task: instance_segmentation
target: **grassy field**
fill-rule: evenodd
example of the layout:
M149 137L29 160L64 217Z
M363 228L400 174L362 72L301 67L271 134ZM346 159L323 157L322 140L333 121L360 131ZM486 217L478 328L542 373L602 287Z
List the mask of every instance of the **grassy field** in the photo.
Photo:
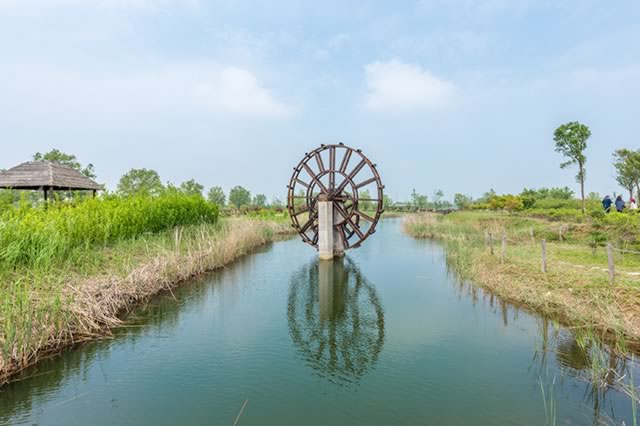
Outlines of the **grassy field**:
M193 276L221 267L258 246L274 240L293 231L284 216L266 219L228 218L217 220L216 209L201 201L183 197L170 200L90 200L74 205L12 211L0 217L0 240L4 241L0 259L0 383L6 382L14 374L45 356L56 353L64 346L108 334L110 328L120 323L119 316L140 302ZM75 214L86 222L94 221L101 231L76 232L73 220ZM30 234L24 224L24 216L29 216L34 232ZM146 210L144 214L130 216L131 209Z
M615 284L610 286L607 265L607 254L603 246L608 242L624 248L635 248L635 242L630 239L627 231L621 230L617 222L624 219L587 220L582 223L556 221L492 212L458 212L446 216L426 215L408 216L404 223L404 230L413 237L440 239L445 244L448 264L463 279L472 281L509 300L526 305L536 310L559 317L573 325L614 333L634 341L640 340L640 255L616 253L615 258L616 271ZM541 239L547 240L548 270L544 274L541 269ZM486 237L490 232L494 240L494 255L490 252ZM502 258L502 235L507 235L506 256Z

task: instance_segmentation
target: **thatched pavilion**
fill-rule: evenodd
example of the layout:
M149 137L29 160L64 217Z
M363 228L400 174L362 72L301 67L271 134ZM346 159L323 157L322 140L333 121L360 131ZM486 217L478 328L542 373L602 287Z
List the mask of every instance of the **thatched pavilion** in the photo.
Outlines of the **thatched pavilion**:
M0 188L6 189L23 190L40 190L44 192L44 198L46 202L49 190L88 190L93 191L93 195L96 196L96 191L102 189L101 185L74 169L68 166L57 163L45 161L33 161L23 163L8 170L0 172Z

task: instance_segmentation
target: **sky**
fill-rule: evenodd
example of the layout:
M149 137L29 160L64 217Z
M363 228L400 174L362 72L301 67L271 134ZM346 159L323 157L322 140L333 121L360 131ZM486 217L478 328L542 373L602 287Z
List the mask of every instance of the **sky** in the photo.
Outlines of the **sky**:
M428 196L440 188L450 200L457 191L477 197L491 188L500 193L518 193L525 187L569 186L577 192L576 169L559 169L563 158L554 151L553 130L563 123L577 120L589 126L592 132L587 151L587 192L622 192L613 179L612 152L619 148L640 149L640 2L636 0L432 0L387 2L336 0L313 1L101 0L0 0L0 168L9 168L53 147L76 155L82 163L94 163L99 182L114 190L120 176L132 168L152 168L164 179L177 184L193 178L207 187L243 185L254 193L284 199L291 172L304 153L324 143L341 142L360 149L377 164L388 194L395 200L406 200L413 189Z

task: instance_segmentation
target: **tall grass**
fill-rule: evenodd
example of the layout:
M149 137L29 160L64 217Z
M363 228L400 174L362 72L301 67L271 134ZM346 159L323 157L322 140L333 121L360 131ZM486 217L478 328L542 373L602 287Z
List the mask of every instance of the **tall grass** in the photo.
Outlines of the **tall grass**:
M0 271L21 267L48 269L56 266L63 258L66 262L80 251L143 235L149 233L155 233L178 226L183 226L201 223L215 223L218 216L218 207L207 202L202 197L168 193L158 197L135 196L126 198L111 196L101 199L88 199L54 203L37 207L26 204L5 211L0 217Z
M60 268L48 273L33 273L28 268L9 276L11 280L0 284L0 385L18 371L32 364L44 355L57 352L62 346L104 335L110 328L119 324L119 314L160 291L170 289L178 283L198 274L221 267L258 246L290 232L292 228L286 223L238 218L222 220L218 223L179 227L154 234L143 234L137 238L117 241L105 248L93 248L90 255L98 260L99 267L90 271Z
M419 238L430 238L442 241L446 252L448 266L462 279L472 281L509 300L526 305L535 310L563 319L575 326L608 331L616 335L623 335L632 340L640 340L640 277L637 272L640 267L640 255L616 256L616 283L612 287L608 281L607 258L605 250L593 251L588 244L592 235L588 224L567 224L506 214L485 212L462 212L445 215L415 215L405 218L404 229L409 235ZM541 251L540 242L542 238L547 239L548 270L545 274L541 270ZM506 255L503 260L501 243L503 232L507 235ZM492 256L485 237L493 234L494 252ZM605 228L606 237L611 238L615 235Z

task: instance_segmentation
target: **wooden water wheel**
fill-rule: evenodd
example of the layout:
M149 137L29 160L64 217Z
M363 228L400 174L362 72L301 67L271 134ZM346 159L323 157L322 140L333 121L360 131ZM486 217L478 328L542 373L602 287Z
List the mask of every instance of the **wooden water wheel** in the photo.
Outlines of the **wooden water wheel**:
M341 240L344 249L357 248L374 232L383 210L383 186L376 166L361 151L340 143L321 146L313 151L306 153L304 157L294 169L288 188L287 207L292 221L292 225L300 234L304 242L318 248L318 200L331 201L333 205L334 227L337 235Z

